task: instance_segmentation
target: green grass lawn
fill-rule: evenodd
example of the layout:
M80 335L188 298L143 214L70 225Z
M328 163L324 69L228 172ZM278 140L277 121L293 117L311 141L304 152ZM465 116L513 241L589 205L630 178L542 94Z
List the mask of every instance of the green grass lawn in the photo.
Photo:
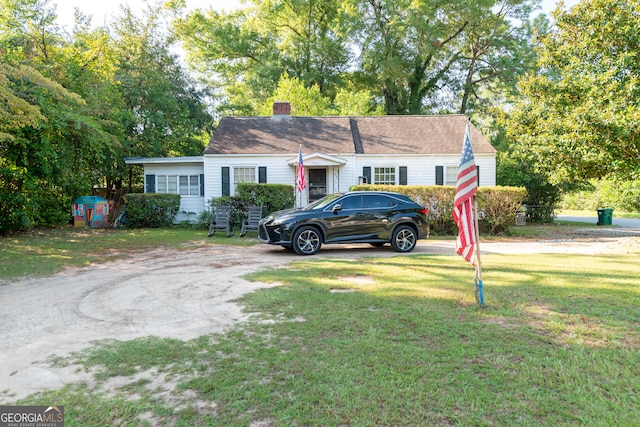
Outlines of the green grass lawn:
M75 364L92 371L98 385L73 384L59 390L31 396L17 404L65 405L66 426L142 425L211 426L267 426L496 425L640 425L640 265L635 254L608 256L546 255L483 255L486 308L480 308L473 299L472 268L457 257L414 255L353 261L301 258L285 269L270 270L251 275L250 279L283 284L244 296L241 302L255 319L223 335L206 336L190 341L152 338L98 344L67 359L56 360L57 364ZM106 391L99 387L116 378L119 386ZM157 383L172 383L173 393L167 393Z

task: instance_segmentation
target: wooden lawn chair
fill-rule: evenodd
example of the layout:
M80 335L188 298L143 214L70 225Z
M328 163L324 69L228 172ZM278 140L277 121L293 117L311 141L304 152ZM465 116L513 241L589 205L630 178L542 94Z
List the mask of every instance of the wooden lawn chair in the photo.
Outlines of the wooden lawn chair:
M258 206L251 206L248 211L247 218L243 221L241 230L240 237L242 237L246 234L248 230L253 230L258 231L258 224L262 216L262 207Z
M222 230L226 231L227 237L231 237L234 233L233 227L231 221L231 206L219 206L215 207L215 211L214 215L211 220L209 228L209 232L208 237L214 236L215 230Z

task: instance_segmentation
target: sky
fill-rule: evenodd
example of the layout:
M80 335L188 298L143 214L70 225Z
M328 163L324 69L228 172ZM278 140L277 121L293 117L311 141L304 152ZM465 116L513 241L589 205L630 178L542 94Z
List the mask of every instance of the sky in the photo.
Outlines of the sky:
M83 14L92 16L92 24L96 26L100 26L111 20L112 16L119 14L121 4L125 4L130 6L134 12L143 10L146 0L51 0L49 5L56 5L56 10L59 24L65 26L71 31L74 23L74 8L78 8ZM219 11L228 11L240 7L240 0L186 0L187 9L205 9L212 8Z
M128 4L134 11L144 9L145 0L51 0L50 4L55 4L58 17L59 24L65 26L71 31L73 24L74 6L87 15L91 15L93 25L99 26L109 22L112 16L118 14L120 9L119 4ZM215 10L224 11L228 11L236 8L240 6L240 0L186 0L188 10L197 8L204 9L211 7ZM542 11L549 14L556 6L558 0L542 0ZM565 6L570 6L579 2L579 0L564 0Z

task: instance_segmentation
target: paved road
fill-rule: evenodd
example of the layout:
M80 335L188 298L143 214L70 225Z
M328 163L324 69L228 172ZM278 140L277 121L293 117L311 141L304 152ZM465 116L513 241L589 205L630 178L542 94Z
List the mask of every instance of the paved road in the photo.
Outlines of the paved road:
M614 211L612 219L612 225L621 227L630 228L635 228L640 229L640 219L626 218L617 218ZM561 220L578 222L582 222L596 224L598 220L598 216L595 212L593 216L572 216L560 215L556 217L557 220Z

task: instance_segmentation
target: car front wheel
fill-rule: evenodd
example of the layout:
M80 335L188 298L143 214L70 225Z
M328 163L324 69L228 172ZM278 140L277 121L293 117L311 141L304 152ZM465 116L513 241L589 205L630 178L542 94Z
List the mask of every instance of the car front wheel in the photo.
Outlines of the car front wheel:
M396 228L393 233L392 237L391 244L395 252L408 252L412 251L415 247L417 242L417 234L413 228L408 226L403 225Z
M292 242L294 251L300 255L312 255L318 252L321 246L321 236L316 228L309 226L303 226L294 233Z

